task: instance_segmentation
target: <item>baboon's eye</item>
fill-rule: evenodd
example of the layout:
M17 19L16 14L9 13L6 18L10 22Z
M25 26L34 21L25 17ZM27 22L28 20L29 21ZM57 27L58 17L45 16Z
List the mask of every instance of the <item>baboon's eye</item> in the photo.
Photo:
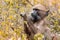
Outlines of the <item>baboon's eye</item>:
M38 11L40 10L36 8L32 8L34 9L33 10Z

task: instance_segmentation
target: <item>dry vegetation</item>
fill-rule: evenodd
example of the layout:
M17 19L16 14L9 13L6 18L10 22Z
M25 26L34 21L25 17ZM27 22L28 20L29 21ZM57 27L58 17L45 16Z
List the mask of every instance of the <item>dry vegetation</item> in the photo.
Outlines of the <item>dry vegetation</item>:
M50 31L57 35L58 40L60 40L60 0L0 0L0 40L28 40L27 37L27 36L23 30L24 30L24 26L23 28L24 24L23 26L24 21L22 19L20 15L20 13L28 13L33 6L40 3L41 4L47 7L50 11L50 13L48 17L47 18L47 22L48 22L47 26L51 29ZM41 39L45 36L42 34L37 34L34 36L34 40L43 40ZM48 38L46 39L48 40Z

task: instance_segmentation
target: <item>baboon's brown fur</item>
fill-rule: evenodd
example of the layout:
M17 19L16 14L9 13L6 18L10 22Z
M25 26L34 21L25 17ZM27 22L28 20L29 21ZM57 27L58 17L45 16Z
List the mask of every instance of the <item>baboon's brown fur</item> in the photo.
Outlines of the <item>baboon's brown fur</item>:
M31 9L38 9L39 11L38 12L40 15L41 18L43 18L38 21L34 23L29 19L29 16L25 15L23 17L24 21L27 21L27 24L24 23L24 27L25 29L24 30L30 39L29 40L31 39L32 40L34 35L37 33L41 33L45 35L47 38L48 36L48 40L52 40L51 35L50 29L45 25L46 23L45 24L46 20L45 18L49 15L46 15L48 10L42 5L39 4L35 6ZM46 40L45 38L44 40Z

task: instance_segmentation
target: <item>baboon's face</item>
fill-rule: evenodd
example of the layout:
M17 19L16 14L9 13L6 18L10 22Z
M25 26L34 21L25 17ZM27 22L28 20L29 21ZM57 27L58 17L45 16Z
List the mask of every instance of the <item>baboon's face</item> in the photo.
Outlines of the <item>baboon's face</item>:
M31 19L34 23L40 20L41 20L47 16L48 16L48 11L44 11L36 8L34 8L32 13L31 14L32 18Z

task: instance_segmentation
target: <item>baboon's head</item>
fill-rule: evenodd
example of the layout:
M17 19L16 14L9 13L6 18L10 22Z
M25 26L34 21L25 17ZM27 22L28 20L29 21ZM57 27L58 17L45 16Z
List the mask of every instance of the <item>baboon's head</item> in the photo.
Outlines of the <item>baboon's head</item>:
M32 11L30 14L27 15L30 15L30 16L27 17L27 19L31 20L34 23L36 22L39 21L45 18L46 16L48 16L48 12L50 11L45 8L44 6L40 4L33 6ZM25 17L26 15L25 14L24 15L23 14L21 15L22 17L26 18L26 17ZM31 15L30 14L31 14Z
M33 10L31 14L32 18L31 16L31 19L34 23L45 18L47 16L48 16L49 9L48 11L43 5L39 4L37 5L35 5L32 10Z

